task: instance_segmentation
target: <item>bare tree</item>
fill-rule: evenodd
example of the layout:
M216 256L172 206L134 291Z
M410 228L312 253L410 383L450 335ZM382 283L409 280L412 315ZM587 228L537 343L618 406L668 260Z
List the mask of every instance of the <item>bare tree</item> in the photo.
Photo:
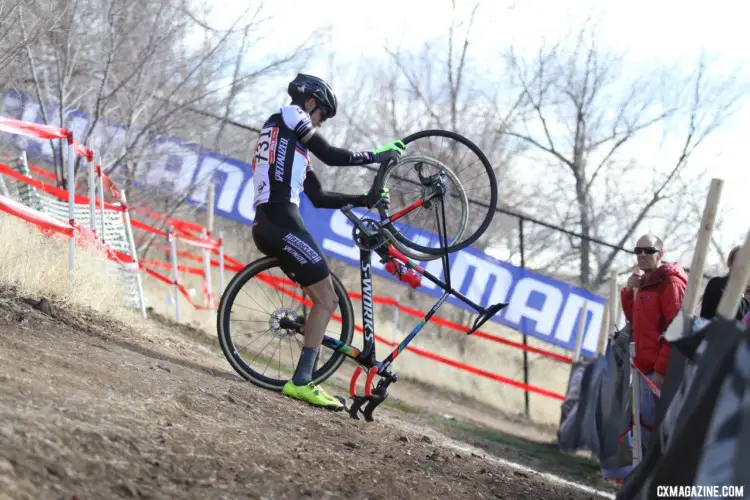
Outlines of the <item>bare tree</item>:
M465 12L460 12L456 2L452 2L453 14L444 35L428 41L418 48L385 44L386 60L363 60L357 65L342 65L334 70L340 91L340 127L335 124L326 125L325 133L351 148L368 149L392 139L402 138L424 129L439 129L457 132L476 144L488 157L497 178L500 207L513 207L524 204L512 178L506 175L508 165L519 150L508 147L508 141L487 118L487 110L492 109L499 90L486 84L484 63L472 51L476 19L482 14L480 2L472 3ZM486 207L489 191L488 178L474 155L462 156L465 151L449 141L434 140L431 148L423 142L418 147L421 152L442 162L456 172L472 200L469 225L478 223L491 208ZM320 166L327 189L351 191L353 186L366 191L373 175ZM485 234L474 246L481 249L508 245L514 234L507 229L516 227L515 221L497 214ZM392 205L397 208L409 205L414 194L394 183L391 187ZM469 313L456 308L454 320L463 323L468 320ZM408 289L403 292L412 300L418 300L418 295ZM503 116L508 123L512 121L511 110L506 110ZM405 221L419 227L423 221Z
M259 80L273 76L304 60L309 54L318 33L313 33L299 46L256 57L257 43L266 35L267 21L261 2L254 2L234 18L231 26L220 29L210 25L204 11L204 3L179 0L162 0L158 2L113 0L74 0L68 3L57 26L33 43L27 35L26 61L17 86L32 91L38 101L50 104L41 107L44 122L67 124L72 112L82 111L87 118L84 128L76 131L78 141L91 145L94 139L106 173L118 172L129 192L135 178L145 178L154 164L173 152L166 150L163 138L179 137L185 147L197 150L205 147L235 151L247 142L246 131L231 130L238 111L252 94ZM182 204L196 186L190 186L176 197L169 196L171 210ZM65 181L61 163L57 159L58 182ZM224 149L227 144L235 144L231 150Z
M52 29L61 15L65 8L53 0L2 0L0 4L0 60L0 71L4 71L8 66L12 66L22 55L25 48L38 39L48 30Z
M588 23L575 36L572 46L561 43L543 48L529 59L510 48L505 55L513 83L521 92L522 102L517 111L515 125L500 121L499 128L504 134L532 147L539 155L536 159L548 181L546 192L540 190L536 212L563 226L578 230L585 238L616 238L617 247L627 244L644 222L667 215L670 209L677 214L680 226L696 227L695 214L679 210L680 200L692 189L681 181L693 153L737 108L740 101L731 79L718 87L708 88L707 64L701 59L695 72L684 79L666 75L660 78L652 73L632 76L624 73L623 58L597 48L595 28ZM605 280L620 251L596 246L584 238L561 237L555 263L559 268L571 259L580 259L577 273L582 287L597 286ZM679 124L688 123L670 164L658 166L646 159L638 159L637 141L662 129L671 141Z

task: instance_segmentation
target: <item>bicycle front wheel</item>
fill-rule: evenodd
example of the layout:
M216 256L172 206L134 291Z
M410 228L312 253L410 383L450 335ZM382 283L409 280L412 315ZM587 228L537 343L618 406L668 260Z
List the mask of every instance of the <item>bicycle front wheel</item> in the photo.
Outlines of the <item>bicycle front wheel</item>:
M288 278L279 266L279 261L271 257L264 257L249 264L232 279L222 295L217 316L218 337L223 354L237 373L254 384L272 390L280 391L293 374L303 346L303 334L299 325L304 325L310 305L300 286ZM354 315L352 305L344 287L335 275L331 274L335 292L338 297L338 307L328 325L326 335L349 344L353 341ZM314 383L321 383L330 377L339 368L346 358L344 354L322 347L313 376Z
M488 228L494 215L498 194L496 178L492 165L480 148L467 138L454 132L442 130L424 130L403 138L406 148L400 160L394 164L381 166L375 182L382 188L388 188L391 196L391 205L389 209L379 208L380 216L386 219L397 215L397 222L386 224L386 229L405 246L427 255L440 256L446 251L453 252L465 248L478 240ZM398 216L405 210L427 197L431 197L430 201L413 208L404 215ZM447 246L442 246L439 234L444 229Z

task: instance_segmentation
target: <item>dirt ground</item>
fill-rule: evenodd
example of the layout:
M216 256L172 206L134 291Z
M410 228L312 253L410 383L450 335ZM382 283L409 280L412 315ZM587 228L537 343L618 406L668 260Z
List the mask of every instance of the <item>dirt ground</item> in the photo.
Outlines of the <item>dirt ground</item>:
M249 384L234 373L211 342L199 342L177 329L159 325L143 330L84 312L68 312L60 305L19 299L9 290L0 290L0 499L223 498L350 498L387 499L440 498L575 499L613 497L614 489L599 478L597 465L583 458L560 455L549 440L533 441L520 435L476 424L489 417L447 419L397 402L379 407L374 424L350 419L347 414L319 410ZM401 399L415 399L427 389L415 387L401 393ZM547 472L588 486L578 486L556 479ZM461 409L461 401L447 401L445 408ZM522 428L524 423L510 422L509 427ZM531 471L505 461L531 466Z

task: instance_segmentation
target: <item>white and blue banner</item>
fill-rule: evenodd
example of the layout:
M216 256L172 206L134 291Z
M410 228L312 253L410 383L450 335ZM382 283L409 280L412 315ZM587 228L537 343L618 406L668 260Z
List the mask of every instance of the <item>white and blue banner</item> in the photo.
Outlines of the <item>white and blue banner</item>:
M605 299L582 289L529 270L495 259L472 247L450 254L450 274L453 287L481 306L508 301L509 306L494 316L491 320L531 336L569 350L574 350L576 325L583 306L587 302L587 314L582 355L593 356L597 346ZM213 178L216 186L215 214L249 226L254 219L252 170L249 164L174 138L161 138L148 150L152 160L138 184L172 190L178 194L194 188L187 202L201 207L206 203L208 181ZM314 208L306 197L302 197L301 212L307 226L327 255L358 266L359 250L352 240L352 224L340 211ZM4 99L2 115L30 122L43 122L38 103L22 94L10 93ZM52 158L49 143L30 140L0 132L1 139L29 151L30 156ZM111 149L124 134L123 127L111 125L106 128L106 138L93 142L95 152L102 152L102 146ZM77 136L86 128L88 118L79 111L70 115L68 126ZM420 263L434 275L444 280L442 260ZM441 289L424 278L418 291L437 297L442 293ZM372 265L380 276L396 280L383 266L376 255ZM458 299L450 298L449 302L468 310L474 311ZM248 149L254 144L254 138L248 138Z

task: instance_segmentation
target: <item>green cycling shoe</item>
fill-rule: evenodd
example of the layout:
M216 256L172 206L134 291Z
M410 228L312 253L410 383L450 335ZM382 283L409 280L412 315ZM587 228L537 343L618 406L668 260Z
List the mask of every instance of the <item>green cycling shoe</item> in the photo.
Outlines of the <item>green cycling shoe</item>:
M344 409L344 405L339 400L325 392L321 387L311 382L305 385L296 386L291 379L283 386L282 393L295 399L304 401L314 406L322 407L329 410L340 411Z

